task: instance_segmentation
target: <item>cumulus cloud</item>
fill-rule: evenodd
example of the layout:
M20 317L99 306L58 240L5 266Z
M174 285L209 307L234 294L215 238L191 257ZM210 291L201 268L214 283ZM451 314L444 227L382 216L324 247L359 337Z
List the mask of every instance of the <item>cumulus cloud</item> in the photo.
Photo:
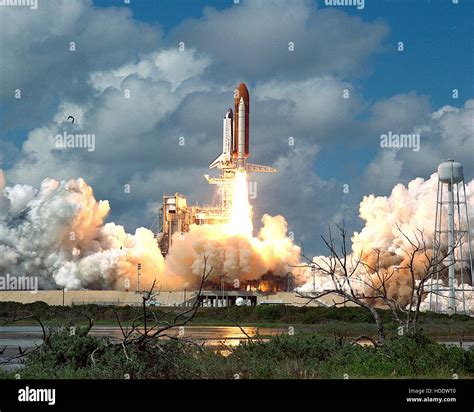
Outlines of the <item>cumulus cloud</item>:
M172 31L167 40L175 44L183 42L190 47L198 49L218 58L212 73L220 79L242 77L255 80L269 77L292 78L329 74L344 75L358 73L363 68L367 68L367 61L374 52L381 50L383 41L389 30L383 22L367 22L334 9L317 9L314 2L307 0L297 0L290 3L274 0L255 0L244 2L223 10L205 8L201 18L186 20ZM289 42L294 42L294 52L289 52Z
M139 63L127 64L117 69L94 72L90 74L90 82L96 90L103 91L109 87L114 87L120 90L123 80L130 75L134 75L144 79L150 78L153 81L166 81L172 83L172 92L185 81L191 78L199 77L211 63L210 59L203 56L197 56L194 49L189 50L165 49L141 58Z
M421 98L412 94L398 97L384 102L382 111L380 106L375 108L375 116L374 123L378 125L373 130L373 147L380 146L380 134L390 131L394 133L420 134L420 151L415 151L410 148L379 148L377 155L369 165L365 177L365 190L383 191L400 181L408 182L413 175L428 176L436 169L439 163L449 158L453 158L464 165L466 176L471 176L474 172L472 161L472 153L474 149L474 100L470 99L465 102L463 107L444 106L432 112L428 110L428 106L424 104L425 98ZM393 109L401 121L386 121L386 117L394 117L390 114ZM414 117L413 112L419 113ZM387 127L382 128L385 123Z
M161 43L162 31L158 25L151 26L133 19L132 13L127 7L115 8L94 8L91 0L43 0L36 11L25 7L2 7L0 15L0 35L2 39L2 62L0 66L0 77L5 85L0 91L0 98L7 108L2 115L4 128L18 127L18 119L22 119L22 127L29 127L47 119L58 99L73 96L76 101L85 101L92 92L87 85L89 73L98 70L108 70L137 59L144 53L149 53ZM14 92L17 88L22 91L22 99L14 99ZM76 50L70 52L70 42L74 42Z
M0 33L4 41L0 77L12 88L0 97L7 108L0 113L4 129L21 124L26 131L21 149L0 142L10 182L38 187L46 176L61 180L83 177L101 197L109 199L114 206L112 218L132 230L155 219L157 211L147 205L160 201L162 193L182 192L192 201L210 203L219 199L201 178L221 146L221 117L232 103L233 88L241 80L248 81L251 95L251 162L274 165L280 171L277 175L252 177L260 182L259 195L253 200L256 220L268 212L285 215L296 237L312 249L320 246L318 241L327 224L345 220L352 227L356 228L355 207L363 194L387 192L395 182L406 182L414 176L429 176L442 156L449 153L465 163L466 175L472 174L468 164L469 147L472 143L472 101L461 108L447 106L432 112L427 97L408 93L373 102L365 100L354 80L359 74L368 74L372 57L382 49L389 28L381 21L369 22L335 8L318 9L311 1L249 1L221 10L206 8L202 17L185 20L164 37L160 26L138 22L127 7L100 8L85 0L51 2L44 0L34 13L24 8L3 8L0 14ZM368 164L366 172L347 173L347 181L341 182L318 169L318 165L327 164L328 148L339 147L336 151L345 152L359 144ZM379 150L379 135L387 130L421 130L421 151L417 154ZM63 133L94 133L97 147L94 152L78 149L57 150L53 136ZM333 162L336 175L350 166L342 155ZM22 100L13 102L11 89L22 88ZM351 186L350 196L344 196L342 186L347 183ZM76 41L76 53L68 50L70 41ZM296 44L294 52L287 51L290 40ZM350 99L342 99L344 89L350 90ZM289 136L295 138L295 146L288 146ZM75 123L66 122L69 115L74 115ZM177 44L185 42L185 49L180 51ZM124 185L130 185L130 193L124 193Z

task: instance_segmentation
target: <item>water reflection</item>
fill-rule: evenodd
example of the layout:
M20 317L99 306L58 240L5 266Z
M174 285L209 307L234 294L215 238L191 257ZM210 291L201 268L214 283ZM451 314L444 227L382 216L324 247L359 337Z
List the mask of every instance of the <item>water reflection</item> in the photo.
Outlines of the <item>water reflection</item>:
M267 337L279 335L287 333L288 328L266 327L261 328L257 327L244 327L240 328L235 326L215 326L189 325L182 327L176 327L166 331L167 336L176 337L192 340L197 343L203 343L207 345L221 345L223 342L230 346L237 346L241 341L245 341L251 338L261 337L263 339ZM107 337L114 341L121 340L123 336L120 328L109 326L94 326L91 331L91 335L101 337Z
M165 333L170 337L175 337L182 338L195 343L213 347L224 355L229 354L233 347L237 346L241 343L258 337L265 341L270 337L288 333L288 328L282 327L255 327L247 326L240 328L236 326L217 326L195 325L187 325L181 328L176 327L169 330ZM0 349L6 348L2 354L0 354L0 360L13 357L18 354L18 348L26 349L30 349L42 343L42 329L38 326L0 326ZM115 342L121 341L123 337L120 327L116 326L94 326L89 333L93 336L100 337L106 337ZM451 346L459 346L459 342L450 341L442 343ZM474 344L474 342L463 342L463 348L467 349ZM370 341L361 341L360 344L365 346L370 345Z
M187 325L183 327L175 327L165 332L167 336L181 338L195 343L214 347L224 355L229 353L230 349L251 338L251 339L259 337L264 340L269 337L283 334L288 332L288 328L266 327L261 328L257 327L215 326L191 325ZM30 349L42 343L42 329L38 326L17 326L0 326L0 348L5 348L3 354L0 354L0 360L2 360L16 356L18 353L18 348L26 349ZM89 333L93 336L108 338L113 342L120 342L123 338L122 332L119 326L94 326Z

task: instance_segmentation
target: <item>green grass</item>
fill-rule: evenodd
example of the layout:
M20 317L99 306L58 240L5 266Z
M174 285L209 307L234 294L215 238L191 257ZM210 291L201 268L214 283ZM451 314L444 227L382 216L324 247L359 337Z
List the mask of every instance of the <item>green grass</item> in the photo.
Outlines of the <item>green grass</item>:
M452 378L455 373L460 378L474 378L474 349L466 350L439 344L422 335L390 338L384 346L376 348L360 346L327 338L311 333L278 336L264 342L248 342L232 349L227 357L212 348L199 349L179 341L160 341L161 351L150 347L145 351L130 345L127 350L128 360L120 345L110 346L107 340L79 334L72 336L65 332L58 332L51 341L51 347L45 346L27 357L20 372L23 379L59 378L64 379L122 379L127 375L133 378L156 379L232 379L238 376L244 379L311 379L328 378L341 379L345 377L353 378ZM2 372L0 378L13 378L13 373ZM95 353L93 362L91 352Z
M359 308L334 308L271 306L255 307L201 308L191 325L233 325L267 327L293 327L296 334L292 336L284 334L264 342L250 342L236 347L226 356L214 348L199 349L179 341L160 341L163 351L151 347L147 352L132 346L127 349L128 360L121 346L111 345L109 339L82 335L79 328L74 337L59 328L53 336L50 347L45 345L26 357L21 373L22 378L77 378L81 379L98 378L123 379L125 375L134 378L158 378L181 379L185 378L224 379L238 377L251 379L310 378L395 378L452 378L455 373L461 378L474 378L474 349L448 348L432 339L447 339L456 340L463 334L465 341L474 340L474 320L466 316L423 313L420 317L422 332L413 337L398 337L396 324L389 311L378 311L386 326L387 340L384 346L375 348L352 345L349 338L363 334L376 336L375 326L369 311ZM87 323L84 313L93 318L96 325L116 325L115 310L124 324L130 324L138 307L116 307L89 305L73 307L51 307L41 302L26 305L4 301L0 305L0 318L20 317L33 314L39 317L48 325L79 325ZM0 372L0 378L12 378L14 373ZM170 309L150 308L158 314ZM94 362L90 356L95 351ZM35 324L29 321L19 324Z

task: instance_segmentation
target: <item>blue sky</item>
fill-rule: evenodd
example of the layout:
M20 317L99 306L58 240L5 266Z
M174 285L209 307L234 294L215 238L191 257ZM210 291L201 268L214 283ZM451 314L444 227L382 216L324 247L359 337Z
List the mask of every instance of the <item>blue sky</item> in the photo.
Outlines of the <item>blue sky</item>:
M386 21L390 28L386 51L381 57L374 59L372 72L359 82L368 98L386 97L398 93L416 90L421 94L428 94L434 106L441 106L451 98L452 87L447 80L452 79L452 85L464 91L466 96L472 96L474 88L472 72L474 65L474 5L472 0L460 0L460 4L454 5L448 0L366 0L364 9L361 11L354 7L343 8L345 12L368 21L379 19ZM204 7L211 7L221 10L233 5L233 0L136 0L129 6L135 18L142 21L161 25L166 32L187 18L200 18ZM117 0L93 0L97 7L117 6ZM404 41L406 49L404 53L398 53L396 49L398 41ZM314 2L321 8L332 7L327 5L322 0Z
M208 163L217 156L220 145L221 116L232 101L232 89L242 80L249 85L252 102L251 156L254 163L272 164L281 171L273 177L256 177L263 193L255 202L256 219L265 212L284 215L296 238L315 254L321 250L320 235L330 223L346 220L350 231L359 230L364 223L357 217L360 200L365 194L388 195L396 183L406 184L416 177L428 178L441 160L451 155L464 163L468 178L473 178L472 150L474 47L474 0L461 0L457 5L448 0L365 0L365 8L325 6L323 1L246 1L234 6L233 1L167 0L157 1L131 0L131 6L113 0L73 0L54 3L40 0L39 11L0 9L0 81L0 147L8 183L38 184L46 177L65 179L82 176L92 185L98 198L111 200L112 220L122 224L129 230L152 223L162 192L181 191L196 201L208 203L216 197L202 179ZM96 133L99 145L95 153L73 152L66 155L48 147L52 133L73 130ZM421 150L383 151L378 143L380 135L389 131L408 133L421 130ZM133 106L119 97L126 86L133 90ZM66 48L71 40L78 42L77 54L71 54ZM124 197L121 188L129 182L134 189L129 197ZM79 119L74 126L63 121L69 112ZM183 149L174 144L182 134L189 140ZM186 52L179 54L176 43L185 39ZM295 54L288 54L286 43L295 40ZM11 98L16 87L22 88L22 100ZM350 100L339 99L346 86L351 92ZM297 144L289 148L287 138L295 135ZM352 188L349 194L343 194L341 188L346 183ZM398 41L404 41L404 52L396 51ZM459 89L459 99L452 99L453 88Z

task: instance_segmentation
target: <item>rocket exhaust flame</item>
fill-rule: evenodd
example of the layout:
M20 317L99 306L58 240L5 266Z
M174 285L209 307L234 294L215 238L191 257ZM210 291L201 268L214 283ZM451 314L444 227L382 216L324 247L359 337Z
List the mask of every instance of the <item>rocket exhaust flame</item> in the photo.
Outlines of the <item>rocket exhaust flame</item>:
M252 220L252 212L248 197L248 192L247 175L245 171L238 170L235 175L233 185L232 200L232 204L229 216L228 233L232 235L239 235L251 238L253 229Z

